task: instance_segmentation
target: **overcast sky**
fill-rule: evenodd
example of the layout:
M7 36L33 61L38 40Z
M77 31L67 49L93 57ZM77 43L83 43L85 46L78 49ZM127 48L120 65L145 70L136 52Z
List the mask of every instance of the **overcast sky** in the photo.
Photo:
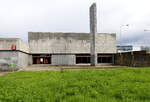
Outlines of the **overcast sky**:
M0 37L18 37L24 40L25 41L27 41L27 35L29 31L36 32L89 32L89 9L90 5L95 1L93 0L0 0ZM150 0L95 0L96 3L97 1L98 25L98 32L101 33L116 33L118 37L117 38L117 39L121 38L123 40L121 40L123 44L132 44L141 45L146 44L146 45L150 43L150 31L144 32L144 29L148 29L150 30ZM121 37L119 36L120 34L120 27L121 25L125 25L129 23L129 27L123 26L121 28Z

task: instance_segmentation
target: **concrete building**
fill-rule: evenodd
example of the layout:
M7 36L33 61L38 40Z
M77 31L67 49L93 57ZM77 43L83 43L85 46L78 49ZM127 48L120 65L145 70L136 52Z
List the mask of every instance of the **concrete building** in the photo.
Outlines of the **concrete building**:
M29 32L28 36L29 44L29 50L33 60L33 64L43 64L62 65L67 65L86 64L90 64L90 35L92 34L86 33L62 33L38 32ZM114 34L97 34L95 38L96 38L96 52L98 57L97 58L98 64L107 63L113 63L113 56L116 52L116 35Z
M32 64L31 59L32 58L30 54L29 53L29 49L28 45L24 43L18 38L0 38L0 66L7 66L11 64L17 65L17 66L21 68L24 67L28 66L28 65Z
M96 5L95 3L94 3L90 8L90 33L67 33L39 32L29 32L28 35L28 44L24 44L20 39L16 38L1 38L0 41L0 66L3 65L8 65L12 64L16 65L20 67L23 67L34 64L40 64L61 65L68 65L89 64L93 65L102 64L113 64L114 62L114 56L116 53L116 34L108 34L102 33L98 34L96 29L97 29Z
M150 51L150 46L140 46L140 50L143 51Z
M115 56L115 65L125 66L136 67L145 67L150 66L150 53L147 51L131 51L129 52L125 52L117 53Z
M133 46L131 45L118 45L117 48L117 52L129 52L133 51Z
M41 32L29 32L28 35L28 44L23 43L20 39L16 38L0 38L0 64L14 64L20 67L20 68L25 67L29 65L36 64L40 64L61 65L71 65L86 64L90 64L91 57L90 54L90 38L91 34L89 33L61 33ZM116 54L116 35L114 34L96 34L96 43L97 63L100 64L113 64L114 62L114 54Z

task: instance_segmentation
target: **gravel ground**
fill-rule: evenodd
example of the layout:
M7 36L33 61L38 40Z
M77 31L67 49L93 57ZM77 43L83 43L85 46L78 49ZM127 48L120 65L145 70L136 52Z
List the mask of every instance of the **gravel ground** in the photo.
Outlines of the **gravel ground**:
M95 69L113 69L124 68L128 68L130 67L120 66L94 66L96 67L84 65L78 66L59 66L45 65L31 65L33 66L29 66L23 69L17 70L20 71L53 71L68 70L81 70L92 69L90 70ZM0 72L0 76L8 73L12 73L10 72Z
M29 66L23 69L25 71L42 71L47 70L45 71L56 70L73 70L88 69L114 69L121 68L125 68L127 67L119 66L95 66L97 67L89 66L57 66L43 65L31 65L33 66Z

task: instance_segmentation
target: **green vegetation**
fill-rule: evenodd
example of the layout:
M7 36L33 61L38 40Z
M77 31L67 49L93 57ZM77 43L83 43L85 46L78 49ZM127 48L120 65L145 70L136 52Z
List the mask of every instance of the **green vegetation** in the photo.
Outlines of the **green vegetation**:
M15 71L19 70L19 67L15 64L7 64L0 66L0 72L4 72L7 71L8 72Z
M9 64L8 67L8 71L13 71L17 70L17 65L15 64Z
M134 69L128 68L130 69L122 69L94 70L86 70L64 71L57 71L29 72L17 72L11 73L1 76L0 77L0 102L150 102L150 69L148 68L138 68Z

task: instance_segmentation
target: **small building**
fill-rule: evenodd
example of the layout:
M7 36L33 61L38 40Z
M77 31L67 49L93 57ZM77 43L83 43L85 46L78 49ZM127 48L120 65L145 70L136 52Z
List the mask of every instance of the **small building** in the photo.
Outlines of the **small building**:
M150 51L150 46L141 46L140 49L142 51Z
M133 46L131 45L117 45L117 52L126 52L133 51Z
M0 38L0 65L3 66L12 64L16 65L20 67L25 67L32 64L32 60L31 59L32 57L30 56L29 49L28 45L23 42L23 41L18 38Z
M130 52L125 52L117 53L115 56L115 65L127 66L136 67L141 67L150 66L150 53L147 51L132 51Z

